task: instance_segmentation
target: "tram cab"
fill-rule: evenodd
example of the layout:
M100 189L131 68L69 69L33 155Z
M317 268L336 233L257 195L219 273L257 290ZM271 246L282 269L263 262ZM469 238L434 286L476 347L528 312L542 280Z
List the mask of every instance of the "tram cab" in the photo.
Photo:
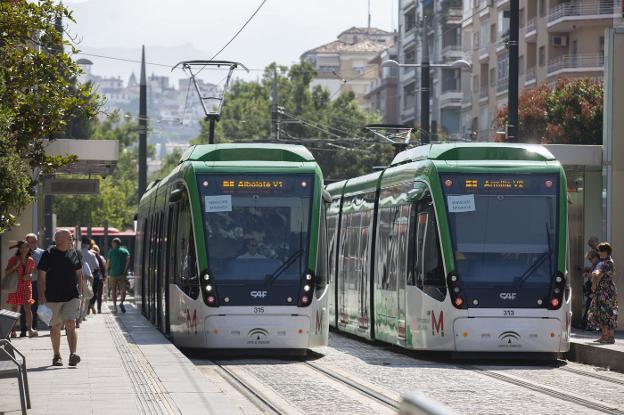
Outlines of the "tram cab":
M181 347L211 349L304 349L328 344L326 241L322 173L310 152L301 146L281 146L266 144L220 144L193 147L184 154L177 168L167 177L150 188L141 201L139 243L143 249L143 261L138 264L142 274L137 281L141 310Z

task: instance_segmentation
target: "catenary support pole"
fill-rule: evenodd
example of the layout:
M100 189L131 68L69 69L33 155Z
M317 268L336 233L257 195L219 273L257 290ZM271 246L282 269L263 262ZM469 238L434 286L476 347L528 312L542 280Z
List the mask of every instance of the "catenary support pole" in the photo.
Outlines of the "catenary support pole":
M146 83L145 58L145 46L142 47L141 70L139 89L140 94L139 99L139 152L138 156L139 160L138 191L139 199L144 193L147 186L147 95L146 91L147 87Z
M421 122L421 144L427 144L430 142L430 104L429 106L430 98L430 68L428 44L426 17L423 17L422 40L421 78L421 116L420 114Z
M507 142L518 142L518 88L519 66L519 0L510 0L510 18L509 41L509 67L508 90L508 111Z

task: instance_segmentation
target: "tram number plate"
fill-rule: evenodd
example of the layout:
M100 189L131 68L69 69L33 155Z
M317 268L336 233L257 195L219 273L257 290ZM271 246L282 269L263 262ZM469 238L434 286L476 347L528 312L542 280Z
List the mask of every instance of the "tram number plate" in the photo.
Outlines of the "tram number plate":
M503 310L504 314L504 316L514 316L514 310Z
M253 307L253 310L255 314L260 314L264 313L264 307Z

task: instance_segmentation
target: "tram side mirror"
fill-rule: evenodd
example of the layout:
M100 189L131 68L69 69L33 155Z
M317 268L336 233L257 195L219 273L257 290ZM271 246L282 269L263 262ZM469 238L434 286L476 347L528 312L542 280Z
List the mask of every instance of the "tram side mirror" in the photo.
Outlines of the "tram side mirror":
M170 203L174 203L178 201L182 198L183 190L183 189L173 189L169 197L169 201Z
M332 200L331 195L327 190L323 189L322 191L322 195L323 201L327 203L331 203Z

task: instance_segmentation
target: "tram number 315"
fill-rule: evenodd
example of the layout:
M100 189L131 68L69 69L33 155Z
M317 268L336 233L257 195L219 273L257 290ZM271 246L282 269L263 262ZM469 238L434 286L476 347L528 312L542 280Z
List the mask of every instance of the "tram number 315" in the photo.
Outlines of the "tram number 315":
M264 307L253 307L253 310L255 314L260 314L264 313Z
M504 316L514 316L514 310L503 310L504 314Z

